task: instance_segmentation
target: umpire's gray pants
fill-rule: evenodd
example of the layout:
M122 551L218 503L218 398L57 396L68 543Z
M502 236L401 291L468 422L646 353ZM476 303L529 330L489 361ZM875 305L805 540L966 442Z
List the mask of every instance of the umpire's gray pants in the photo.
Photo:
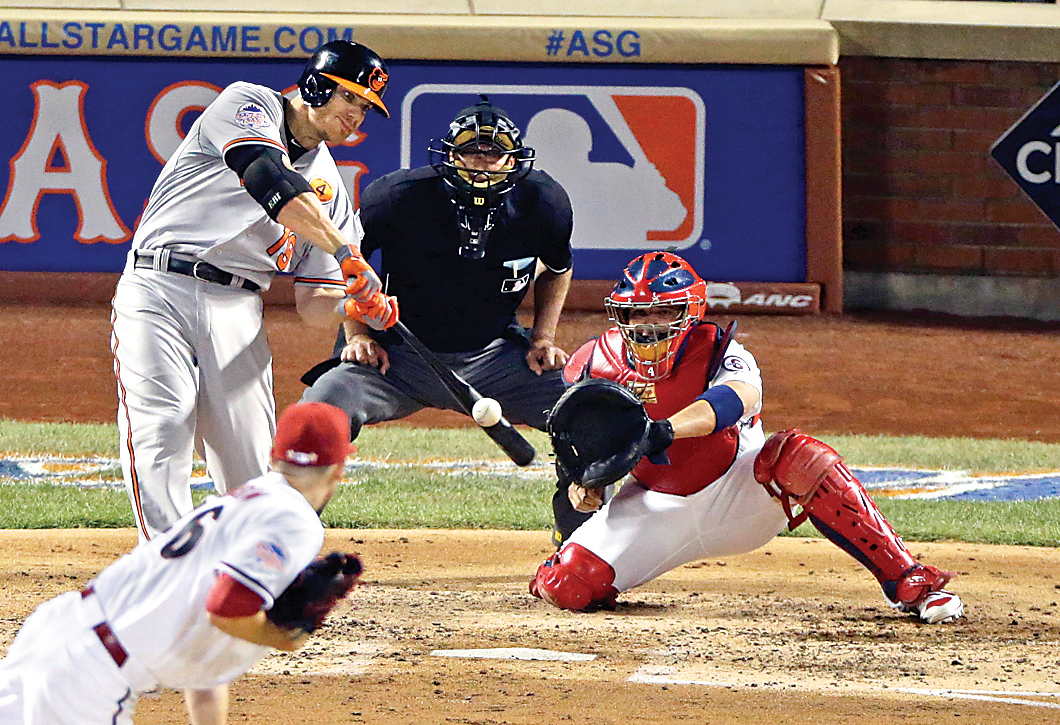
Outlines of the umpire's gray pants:
M386 347L390 362L390 368L383 374L373 366L355 363L343 363L322 375L303 394L302 401L324 402L337 406L346 412L351 422L351 440L357 437L362 426L406 417L424 408L462 410L427 363L407 345L398 343ZM501 404L505 418L513 424L525 424L544 431L547 414L565 390L560 369L543 372L540 376L531 371L525 359L528 345L501 337L480 350L457 353L437 353L440 359L484 396L496 399Z

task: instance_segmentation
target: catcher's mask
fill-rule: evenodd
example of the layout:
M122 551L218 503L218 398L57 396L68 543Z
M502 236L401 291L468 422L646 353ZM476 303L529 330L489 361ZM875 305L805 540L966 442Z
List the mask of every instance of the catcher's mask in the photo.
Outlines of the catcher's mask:
M485 242L494 221L494 214L502 199L532 168L535 156L534 150L522 144L520 132L506 112L492 104L483 94L478 103L459 112L451 123L444 139L432 141L428 148L432 165L452 191L461 229L462 243L459 252L465 258L480 259L485 256Z
M626 344L631 363L638 374L648 380L660 380L671 372L675 358L689 332L702 318L706 308L706 284L684 258L667 252L652 252L640 256L631 261L605 302L609 317L619 328Z
M374 51L360 44L343 40L335 40L322 45L309 60L299 81L300 95L306 104L313 107L323 106L331 99L336 88L340 85L371 103L376 110L388 118L389 113L382 100L388 81L387 67L383 61Z

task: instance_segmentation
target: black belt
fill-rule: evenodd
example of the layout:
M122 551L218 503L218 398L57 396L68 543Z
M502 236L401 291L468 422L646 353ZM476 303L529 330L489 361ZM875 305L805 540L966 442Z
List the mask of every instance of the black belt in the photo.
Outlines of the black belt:
M99 638L101 642L119 668L124 664L128 657L128 653L120 643L108 623L105 621L93 627L93 629ZM83 599L88 597L94 594L94 588L90 586L81 591L81 595Z
M258 284L223 270L206 262L185 257L178 257L171 253L163 270L226 286L232 286L253 292L258 292L261 288ZM137 250L134 254L134 267L141 269L155 269L155 255L160 252L145 252Z

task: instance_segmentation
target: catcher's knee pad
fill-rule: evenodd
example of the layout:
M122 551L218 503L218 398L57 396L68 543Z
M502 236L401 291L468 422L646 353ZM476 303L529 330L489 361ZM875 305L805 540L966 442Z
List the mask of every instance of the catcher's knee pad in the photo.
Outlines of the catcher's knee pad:
M592 552L577 543L567 545L541 565L530 585L530 593L559 608L580 611L593 607L613 607L618 592L613 585L616 573L610 565Z
M789 519L789 528L793 529L808 519L827 538L853 556L874 574L890 598L905 576L919 566L863 487L846 466L837 452L824 443L793 429L776 434L769 439L754 462L754 476L782 505ZM795 516L792 505L801 506L802 512Z
M826 444L802 433L796 428L774 434L768 439L755 460L753 468L755 479L766 487L769 492L782 501L789 499L802 506L810 500L824 478L843 459L836 451Z

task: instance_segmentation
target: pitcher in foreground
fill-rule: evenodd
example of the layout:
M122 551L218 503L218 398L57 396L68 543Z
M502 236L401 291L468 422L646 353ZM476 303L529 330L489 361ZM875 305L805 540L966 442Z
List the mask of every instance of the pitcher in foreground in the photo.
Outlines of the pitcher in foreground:
M271 471L219 497L212 497L181 519L169 531L141 545L102 571L84 590L65 593L40 605L27 619L0 664L0 723L34 725L130 724L138 694L160 686L183 690L192 725L221 725L227 721L228 685L274 648L296 651L356 582L361 570L357 556L335 553L316 559L325 535L318 515L336 491L350 449L347 416L336 408L319 402L291 405L279 419L271 457Z

